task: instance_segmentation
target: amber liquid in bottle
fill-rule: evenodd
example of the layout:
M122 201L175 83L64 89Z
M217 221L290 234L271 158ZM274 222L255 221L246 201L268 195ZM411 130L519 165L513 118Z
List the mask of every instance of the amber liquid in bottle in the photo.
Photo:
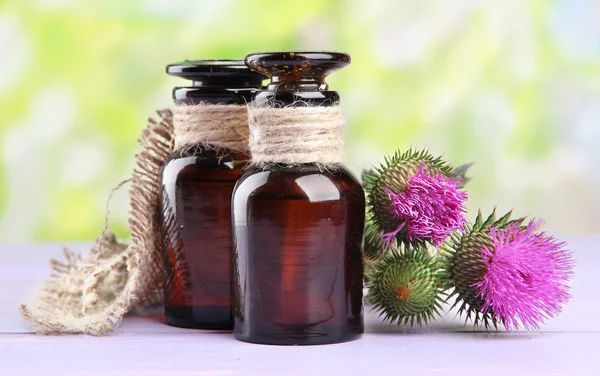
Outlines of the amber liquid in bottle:
M343 167L320 168L315 164L302 164L291 167L276 164L245 171L236 185L232 200L232 212L234 264L235 337L243 341L266 344L301 345L335 343L359 338L363 330L362 282L363 278L362 238L365 210L364 192L359 182ZM276 101L283 106L293 104L300 100L303 105L330 105L338 103L337 93L319 91L304 93L296 91L261 92L254 100Z
M231 218L230 203L233 187L250 156L246 153L198 146L183 152L176 152L166 163L163 170L162 204L163 219L165 306L167 324L183 327L206 329L233 329L231 290ZM168 73L195 80L197 87L174 89L174 97L177 104L246 104L254 90L260 86L262 79L260 75L252 74L239 62L215 62L209 61L173 65L168 67Z

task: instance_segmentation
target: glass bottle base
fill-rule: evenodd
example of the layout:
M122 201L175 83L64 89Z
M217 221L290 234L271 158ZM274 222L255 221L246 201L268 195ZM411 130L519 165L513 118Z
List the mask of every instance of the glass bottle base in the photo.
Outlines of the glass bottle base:
M340 343L353 341L361 338L364 330L349 331L341 332L332 330L328 333L300 329L294 332L256 333L248 335L244 333L234 332L234 337L238 340L245 342L257 344L272 345L322 345Z
M197 329L224 330L233 330L233 320L231 314L231 307L227 306L183 306L181 307L167 307L165 311L167 325L184 328Z

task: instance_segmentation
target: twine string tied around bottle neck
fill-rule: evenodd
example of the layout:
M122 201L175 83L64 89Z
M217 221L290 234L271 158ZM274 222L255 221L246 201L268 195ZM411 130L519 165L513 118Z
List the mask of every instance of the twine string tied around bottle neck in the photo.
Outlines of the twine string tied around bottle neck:
M271 164L295 165L308 163L312 163L323 166L342 165L344 158L343 130L345 123L342 109L340 105L315 107L307 106L289 106L285 107L261 106L250 104L248 111L248 121L250 132L248 143L253 165L260 166Z
M246 151L248 147L248 118L246 105L230 105L201 103L194 105L178 105L173 110L174 142L174 150L178 151L200 145L212 149L228 149L234 151Z

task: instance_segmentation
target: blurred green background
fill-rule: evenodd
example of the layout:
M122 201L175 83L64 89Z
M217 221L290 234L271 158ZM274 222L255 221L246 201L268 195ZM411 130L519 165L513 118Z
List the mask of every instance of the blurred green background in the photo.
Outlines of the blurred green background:
M163 73L165 65L185 59L240 58L251 52L274 50L341 50L352 54L352 65L329 78L330 87L340 92L347 117L347 164L357 173L396 148L427 147L457 164L476 161L469 186L471 218L479 207L488 212L494 207L547 219L547 229L562 234L600 232L600 9L599 2L588 0L527 1L519 0L387 1L333 0L273 1L221 0L217 1L137 0L128 1L4 0L0 6L0 240L7 242L91 240L99 234L103 223L105 201L111 188L129 175L140 132L152 110L170 105L171 87L184 83ZM112 201L111 228L126 237L128 202L126 188Z

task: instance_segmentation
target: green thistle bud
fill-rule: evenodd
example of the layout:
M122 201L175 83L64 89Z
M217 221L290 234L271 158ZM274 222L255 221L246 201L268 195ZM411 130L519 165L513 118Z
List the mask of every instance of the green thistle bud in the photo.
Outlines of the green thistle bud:
M364 260L365 270L364 279L367 284L371 283L376 264L382 257L390 251L389 245L384 242L382 238L383 233L377 228L370 215L369 209L367 212L367 217L365 222L364 239Z
M419 326L426 324L442 311L441 302L442 286L439 273L438 263L429 257L426 250L403 247L403 249L395 248L380 261L375 264L373 273L370 279L371 284L367 300L387 320L391 322L396 321L400 325L412 327L415 323Z
M382 258L390 249L389 245L385 244L382 237L383 233L376 225L373 221L370 215L367 215L367 218L365 222L365 227L364 234L365 238L364 245L364 258L367 263L371 263L376 261Z
M479 290L473 285L480 281L486 271L486 267L481 255L481 250L485 248L492 249L494 245L490 232L491 227L501 230L515 223L521 224L525 218L510 221L511 211L496 221L496 211L495 208L491 215L484 221L480 210L474 224L468 224L464 233L454 233L447 243L443 245L441 250L446 259L443 277L446 288L453 289L447 300L456 297L452 308L457 307L460 315L465 315L467 321L473 319L476 326L483 322L486 328L492 325L497 328L497 322L490 312L482 313L481 309L485 302L483 298L479 296Z
M442 174L451 178L456 178L451 166L439 158L434 157L426 151L415 151L411 149L404 153L397 152L391 157L386 157L384 162L380 167L363 172L363 182L367 197L368 205L371 209L375 228L384 233L393 233L404 223L403 219L393 215L392 208L392 198L390 198L389 191L397 193L406 191L412 178L421 167L428 175L435 176ZM398 234L398 239L406 243L406 228ZM467 172L465 168L462 173Z

